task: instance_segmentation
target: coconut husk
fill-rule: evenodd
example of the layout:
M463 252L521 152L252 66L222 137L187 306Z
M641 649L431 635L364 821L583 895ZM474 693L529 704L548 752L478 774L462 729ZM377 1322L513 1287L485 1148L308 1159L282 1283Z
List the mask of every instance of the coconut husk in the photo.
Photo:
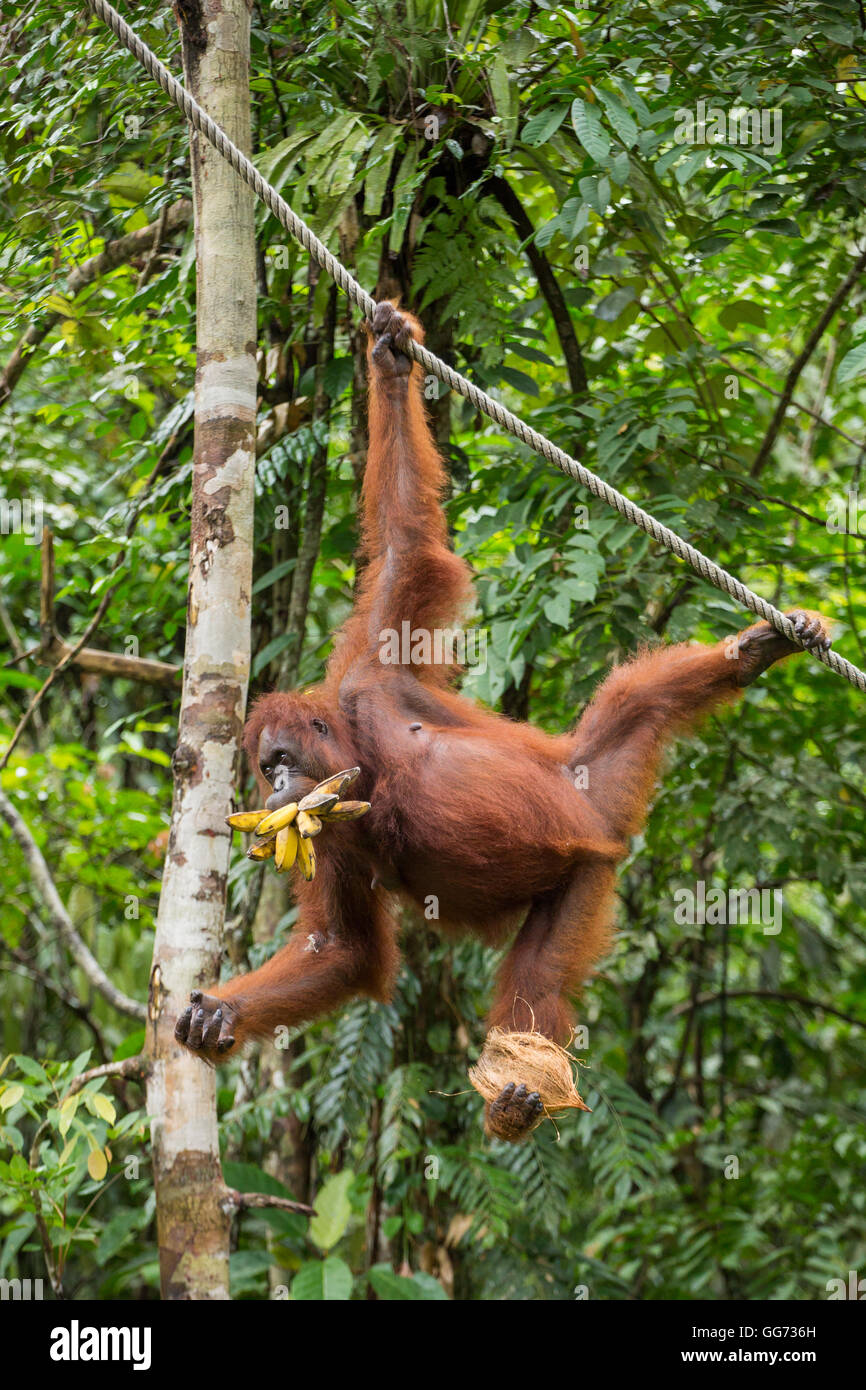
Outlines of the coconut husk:
M540 1032L514 1032L494 1027L488 1033L482 1053L468 1074L471 1084L488 1103L494 1101L508 1083L525 1084L529 1092L538 1092L544 1110L532 1128L560 1111L574 1108L585 1111L590 1109L581 1098L575 1085L572 1069L573 1058L564 1048ZM488 1131L509 1139L522 1136L529 1131L521 1129L517 1135L507 1132L508 1124L491 1125L488 1118Z

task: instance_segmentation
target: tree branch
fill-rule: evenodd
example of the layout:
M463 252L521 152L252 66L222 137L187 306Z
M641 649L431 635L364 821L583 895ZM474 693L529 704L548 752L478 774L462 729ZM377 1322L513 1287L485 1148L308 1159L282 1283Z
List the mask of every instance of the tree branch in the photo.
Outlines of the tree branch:
M66 281L65 296L70 299L75 297L92 282L138 255L151 251L155 237L162 225L162 235L167 235L188 224L192 216L192 202L188 199L181 199L165 210L157 221L106 244L103 250L74 269ZM32 322L14 349L5 367L0 374L0 409L5 404L35 351L56 323L64 317L63 312L51 311Z
M503 177L493 176L486 183L510 219L520 238L554 322L568 373L572 392L577 396L588 393L588 380L581 350L563 293L545 254L535 243L535 228L515 192Z
M13 967L0 966L0 969L8 969L10 974L14 974L31 981L52 994L76 1017L92 1032L97 1046L102 1055L108 1055L109 1051L99 1026L85 1007L77 998L64 989L62 985L34 966L28 961L24 952L19 949L10 947L4 943L0 943L17 963L17 969Z
M226 1188L223 1200L223 1207L232 1212L260 1209L276 1209L311 1216L316 1214L313 1207L293 1200L274 1195L262 1193L242 1193L234 1189Z
M103 1077L116 1077L122 1079L132 1079L143 1081L149 1076L150 1066L149 1059L144 1053L132 1057L100 1065L90 1069L72 1080L64 1095L65 1099L81 1090L88 1082Z
M143 1022L146 1016L144 1004L127 996L112 983L76 930L60 897L44 858L29 828L9 798L0 789L0 815L8 824L28 863L35 886L46 908L50 922L93 987L119 1012Z
M835 433L857 448L863 448L863 441L855 438L802 401L790 399L789 404L797 411L809 417L819 425ZM749 381L768 394L780 399L783 394L755 374L750 372L722 353L716 352L717 360L730 367L733 372ZM701 337L701 341L712 347L707 339Z
M780 398L761 445L750 470L751 477L758 476L766 463L773 448L782 425L797 382L804 368L810 359L829 324L859 279L866 265L866 249L855 260L849 273L837 288L806 340L805 344L789 369Z
M110 582L105 591L95 614L74 646L67 647L56 666L51 670L40 688L34 695L14 731L0 762L0 772L8 763L11 755L30 719L57 678L85 647L85 643L98 626L107 610L117 586L116 582ZM138 517L163 466L168 444L154 466L144 486L138 493L126 529L127 540L132 536ZM50 563L48 572L43 568L41 583L41 609L44 624L45 614L53 612L53 539L49 544ZM127 548L125 544L118 552L109 575L109 581L114 581L126 558ZM51 597L49 602L45 594L50 583ZM43 556L46 543L43 537Z
M44 665L76 665L86 671L145 682L178 684L181 674L181 667L164 662L70 644L61 638L56 629L54 618L54 537L50 528L44 528L42 542L42 570L40 590L40 645L37 658Z
M678 1016L720 1001L724 998L728 999L753 997L770 999L783 1002L799 1004L805 1007L819 1009L857 1027L866 1028L866 1020L846 1013L823 1001L810 998L796 992L780 991L765 989L744 989L726 991L724 995L720 993L708 993L674 1007L671 1011L672 1016Z

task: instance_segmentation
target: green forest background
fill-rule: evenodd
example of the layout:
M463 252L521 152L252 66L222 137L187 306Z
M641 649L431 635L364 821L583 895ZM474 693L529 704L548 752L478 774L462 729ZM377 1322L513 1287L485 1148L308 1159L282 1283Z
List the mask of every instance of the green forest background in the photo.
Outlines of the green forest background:
M258 166L367 288L396 291L424 319L431 348L779 607L815 607L836 620L836 650L866 666L866 571L856 523L864 455L866 326L862 277L854 277L827 323L821 316L854 267L866 232L866 91L859 3L614 3L572 10L546 3L313 1L253 7L253 153ZM826 1298L827 1281L865 1267L866 856L863 695L805 657L772 673L671 756L650 820L620 875L617 943L586 997L580 1082L593 1114L569 1114L516 1149L486 1140L465 1069L479 1049L495 954L472 942L446 946L422 921L405 934L405 963L393 1005L357 1003L272 1050L220 1067L219 1101L226 1176L236 1187L316 1197L319 1218L253 1211L236 1223L232 1295L257 1299L284 1285L298 1298L627 1299ZM29 335L18 376L0 392L3 496L39 500L55 536L57 627L72 642L112 590L92 646L178 664L183 658L194 369L194 267L185 124L103 27L69 4L4 2L0 11L0 363ZM49 925L23 855L4 826L0 939L4 1063L0 1083L0 1276L44 1276L48 1258L70 1297L156 1298L158 1279L143 1093L134 1082L100 1081L61 1107L71 1075L140 1050L143 1035L93 990ZM463 688L553 732L571 724L605 670L647 640L718 639L745 625L739 608L456 398L444 396L433 413L453 483L447 510L456 548L474 565L490 660ZM260 388L252 691L316 678L352 598L358 493L364 458L364 382L358 317L260 205L258 209ZM178 692L171 686L94 676L70 667L54 685L2 773L2 788L33 830L76 928L119 989L145 998L170 801ZM40 546L11 525L0 543L0 737L7 740L40 681ZM235 846L230 882L227 969L261 964L292 928L293 904ZM783 927L675 923L675 892L696 885L783 890ZM675 142L677 111L717 106L781 111L782 147ZM181 66L173 13L149 0L123 12L175 73ZM79 269L117 240L154 225L154 236L89 279Z

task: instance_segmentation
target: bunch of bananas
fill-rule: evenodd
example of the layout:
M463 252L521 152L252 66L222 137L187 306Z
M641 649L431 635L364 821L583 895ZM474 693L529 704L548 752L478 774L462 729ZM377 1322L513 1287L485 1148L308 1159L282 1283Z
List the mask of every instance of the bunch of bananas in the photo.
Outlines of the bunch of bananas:
M360 769L356 767L336 774L319 783L302 799L271 812L264 810L237 813L227 818L227 824L234 830L256 833L257 841L246 853L251 860L262 861L273 857L278 871L288 871L297 862L305 881L313 881L316 869L316 856L312 840L322 829L323 823L355 820L368 812L371 804L365 801L341 801L340 797L347 786L359 776Z

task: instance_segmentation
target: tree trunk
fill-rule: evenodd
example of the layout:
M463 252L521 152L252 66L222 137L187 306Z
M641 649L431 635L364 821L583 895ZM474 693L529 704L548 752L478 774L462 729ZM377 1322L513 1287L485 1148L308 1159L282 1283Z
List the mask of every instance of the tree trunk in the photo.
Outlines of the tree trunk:
M170 837L160 900L151 982L148 1039L152 1062L147 1104L153 1119L153 1156L163 1297L169 1299L228 1299L229 1206L220 1170L215 1098L216 1072L174 1044L173 1025L192 988L206 986L218 977L230 839L225 823L236 785L250 662L249 612L252 572L252 531L256 390L256 270L252 195L206 141L191 137L197 267L197 368L189 591L183 689L177 747L173 758L174 790ZM179 5L186 83L193 95L243 150L249 151L249 12L245 0L185 0Z

